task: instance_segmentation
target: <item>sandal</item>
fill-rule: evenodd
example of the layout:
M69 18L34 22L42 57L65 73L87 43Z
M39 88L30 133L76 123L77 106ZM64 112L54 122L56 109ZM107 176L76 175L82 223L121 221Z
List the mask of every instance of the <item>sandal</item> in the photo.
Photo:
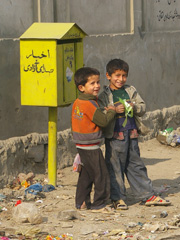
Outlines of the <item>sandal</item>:
M91 212L94 213L109 213L113 210L109 207L103 207L105 208L97 209L92 209Z
M166 206L171 204L172 203L168 200L166 200L158 196L153 195L152 197L148 199L145 203L145 206L153 206L151 205L158 206Z
M128 207L125 202L121 199L117 201L113 201L113 205L116 210L127 210L128 208Z

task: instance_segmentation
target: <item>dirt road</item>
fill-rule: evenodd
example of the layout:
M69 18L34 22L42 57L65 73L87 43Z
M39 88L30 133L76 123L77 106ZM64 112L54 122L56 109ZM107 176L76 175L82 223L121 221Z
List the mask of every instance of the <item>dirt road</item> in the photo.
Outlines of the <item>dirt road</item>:
M180 239L180 151L180 147L172 147L160 144L155 138L146 142L140 143L141 156L147 167L149 177L152 179L155 190L161 193L162 196L168 199L172 202L171 206L165 207L148 207L140 205L134 198L126 181L127 191L127 202L129 209L125 211L116 211L113 209L108 213L93 213L89 210L81 211L77 212L74 206L74 199L78 174L73 172L71 167L66 168L58 171L58 181L56 190L42 193L40 197L30 194L26 200L27 204L34 204L39 210L39 216L42 216L42 222L38 224L25 223L21 223L18 215L14 217L13 212L15 207L15 203L20 199L24 202L24 189L14 190L7 188L0 190L0 194L5 195L6 199L0 202L1 209L0 216L0 236L6 236L0 239L7 239L5 238L14 239L53 239L53 237L57 239L137 239L141 240L175 239ZM39 175L35 177L36 181L43 184L47 177L46 175ZM164 210L167 216L161 217Z

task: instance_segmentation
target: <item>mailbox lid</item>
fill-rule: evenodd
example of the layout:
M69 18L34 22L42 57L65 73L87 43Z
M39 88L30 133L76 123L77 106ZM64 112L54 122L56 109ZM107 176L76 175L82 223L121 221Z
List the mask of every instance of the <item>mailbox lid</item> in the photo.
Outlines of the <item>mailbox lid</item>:
M61 39L65 40L70 39L79 39L84 38L87 34L75 23L33 23L26 31L25 33L20 36L20 39L55 39L59 40Z

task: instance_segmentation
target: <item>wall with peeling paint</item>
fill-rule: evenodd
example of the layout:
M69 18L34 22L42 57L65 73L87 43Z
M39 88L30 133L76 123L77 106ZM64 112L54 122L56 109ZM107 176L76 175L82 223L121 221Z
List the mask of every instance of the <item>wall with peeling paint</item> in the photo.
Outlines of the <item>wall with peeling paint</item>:
M24 31L34 22L76 22L89 36L84 39L84 62L85 66L95 67L99 69L101 73L101 86L108 83L105 76L105 67L107 62L113 58L121 58L128 62L130 67L128 82L135 86L147 104L147 111L151 111L180 104L179 95L180 97L180 31L179 27L180 19L180 2L176 0L155 0L151 1L145 0L102 0L78 0L74 1L66 0L1 0L0 3L0 109L0 140L12 137L26 135L33 132L44 133L48 133L48 108L42 107L21 106L20 99L20 82L19 59L19 38ZM70 121L71 107L58 108L58 131L63 130L70 127Z

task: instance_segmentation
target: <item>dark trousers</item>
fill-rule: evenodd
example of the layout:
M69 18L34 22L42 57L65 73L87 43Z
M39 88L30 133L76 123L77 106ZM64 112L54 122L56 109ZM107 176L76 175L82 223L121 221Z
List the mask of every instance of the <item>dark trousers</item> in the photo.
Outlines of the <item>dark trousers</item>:
M81 171L79 175L76 192L76 208L80 208L82 204L84 201L87 203L90 197L90 192L91 194L93 183L94 185L94 200L92 204L91 202L91 209L99 209L105 207L108 200L109 200L110 196L110 184L109 175L103 155L101 149L99 148L100 149L91 150L77 149L81 159L81 161L83 165Z
M105 140L106 149L106 153L105 158L107 166L110 176L111 199L113 200L126 199L126 190L124 182L124 175L126 175L128 181L133 193L137 199L142 200L151 197L154 193L151 180L149 179L147 174L147 170L141 158L140 157L140 153L138 143L138 138L130 138L130 131L128 130L123 132L124 134L124 140L110 139Z

